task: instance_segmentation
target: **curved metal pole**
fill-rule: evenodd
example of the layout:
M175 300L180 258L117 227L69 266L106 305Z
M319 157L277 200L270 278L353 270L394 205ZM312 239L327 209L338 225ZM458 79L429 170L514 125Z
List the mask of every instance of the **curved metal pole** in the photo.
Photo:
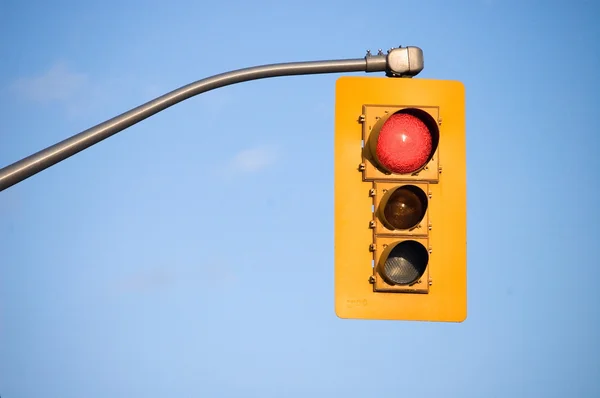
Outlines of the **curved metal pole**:
M368 52L366 57L359 59L301 62L276 64L253 67L228 72L203 79L182 87L146 103L51 146L10 165L0 169L0 192L117 133L181 101L214 89L242 82L272 77L296 75L334 73L363 71L368 72L386 71L390 76L417 75L423 69L422 52L418 47L401 48L391 49L385 56L381 52L373 57Z

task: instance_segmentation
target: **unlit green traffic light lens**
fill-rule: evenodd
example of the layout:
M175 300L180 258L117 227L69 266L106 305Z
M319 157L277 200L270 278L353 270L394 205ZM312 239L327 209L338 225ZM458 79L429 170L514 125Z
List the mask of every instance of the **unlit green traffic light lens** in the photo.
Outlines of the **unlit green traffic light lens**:
M429 257L427 249L421 243L414 241L404 241L397 244L390 252L383 266L383 275L387 282L394 285L409 285L418 281L425 271L427 266Z
M384 221L388 223L393 229L404 230L416 227L424 217L427 209L427 196L420 188L411 185L407 185L398 188L391 193L384 206L383 213Z

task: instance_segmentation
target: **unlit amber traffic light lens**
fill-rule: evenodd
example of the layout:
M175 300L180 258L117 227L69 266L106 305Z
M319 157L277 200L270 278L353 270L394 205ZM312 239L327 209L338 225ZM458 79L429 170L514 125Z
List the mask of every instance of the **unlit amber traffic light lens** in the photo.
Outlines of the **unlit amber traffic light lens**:
M376 157L383 167L392 173L399 174L408 174L419 170L428 162L431 156L434 145L432 135L426 123L418 117L408 113L397 113L390 116L381 127L377 140L376 149Z
M384 221L394 229L403 230L414 228L423 220L427 209L427 196L420 188L410 185L397 188L393 191L385 203L383 211Z
M404 241L397 244L390 252L384 263L383 270L383 277L389 283L395 285L409 285L418 281L426 270L429 259L427 249L421 243L414 241Z

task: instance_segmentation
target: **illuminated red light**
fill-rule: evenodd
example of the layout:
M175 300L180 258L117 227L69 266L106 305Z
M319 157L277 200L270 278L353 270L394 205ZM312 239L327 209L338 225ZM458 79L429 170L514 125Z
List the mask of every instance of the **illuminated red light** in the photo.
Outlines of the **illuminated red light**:
M397 174L405 174L412 173L420 169L427 163L431 156L433 145L431 132L425 123L419 118L410 114L404 113L397 113L390 116L381 127L377 141L376 150L376 156L381 165L390 172Z

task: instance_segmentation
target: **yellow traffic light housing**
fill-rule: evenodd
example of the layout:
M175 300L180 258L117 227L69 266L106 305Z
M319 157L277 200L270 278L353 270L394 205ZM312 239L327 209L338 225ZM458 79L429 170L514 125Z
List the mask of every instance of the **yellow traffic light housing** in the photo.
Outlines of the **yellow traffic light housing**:
M337 80L336 93L334 177L335 181L335 307L337 315L342 318L441 321L462 322L466 317L466 179L465 97L463 84L454 81L396 78L343 77Z

